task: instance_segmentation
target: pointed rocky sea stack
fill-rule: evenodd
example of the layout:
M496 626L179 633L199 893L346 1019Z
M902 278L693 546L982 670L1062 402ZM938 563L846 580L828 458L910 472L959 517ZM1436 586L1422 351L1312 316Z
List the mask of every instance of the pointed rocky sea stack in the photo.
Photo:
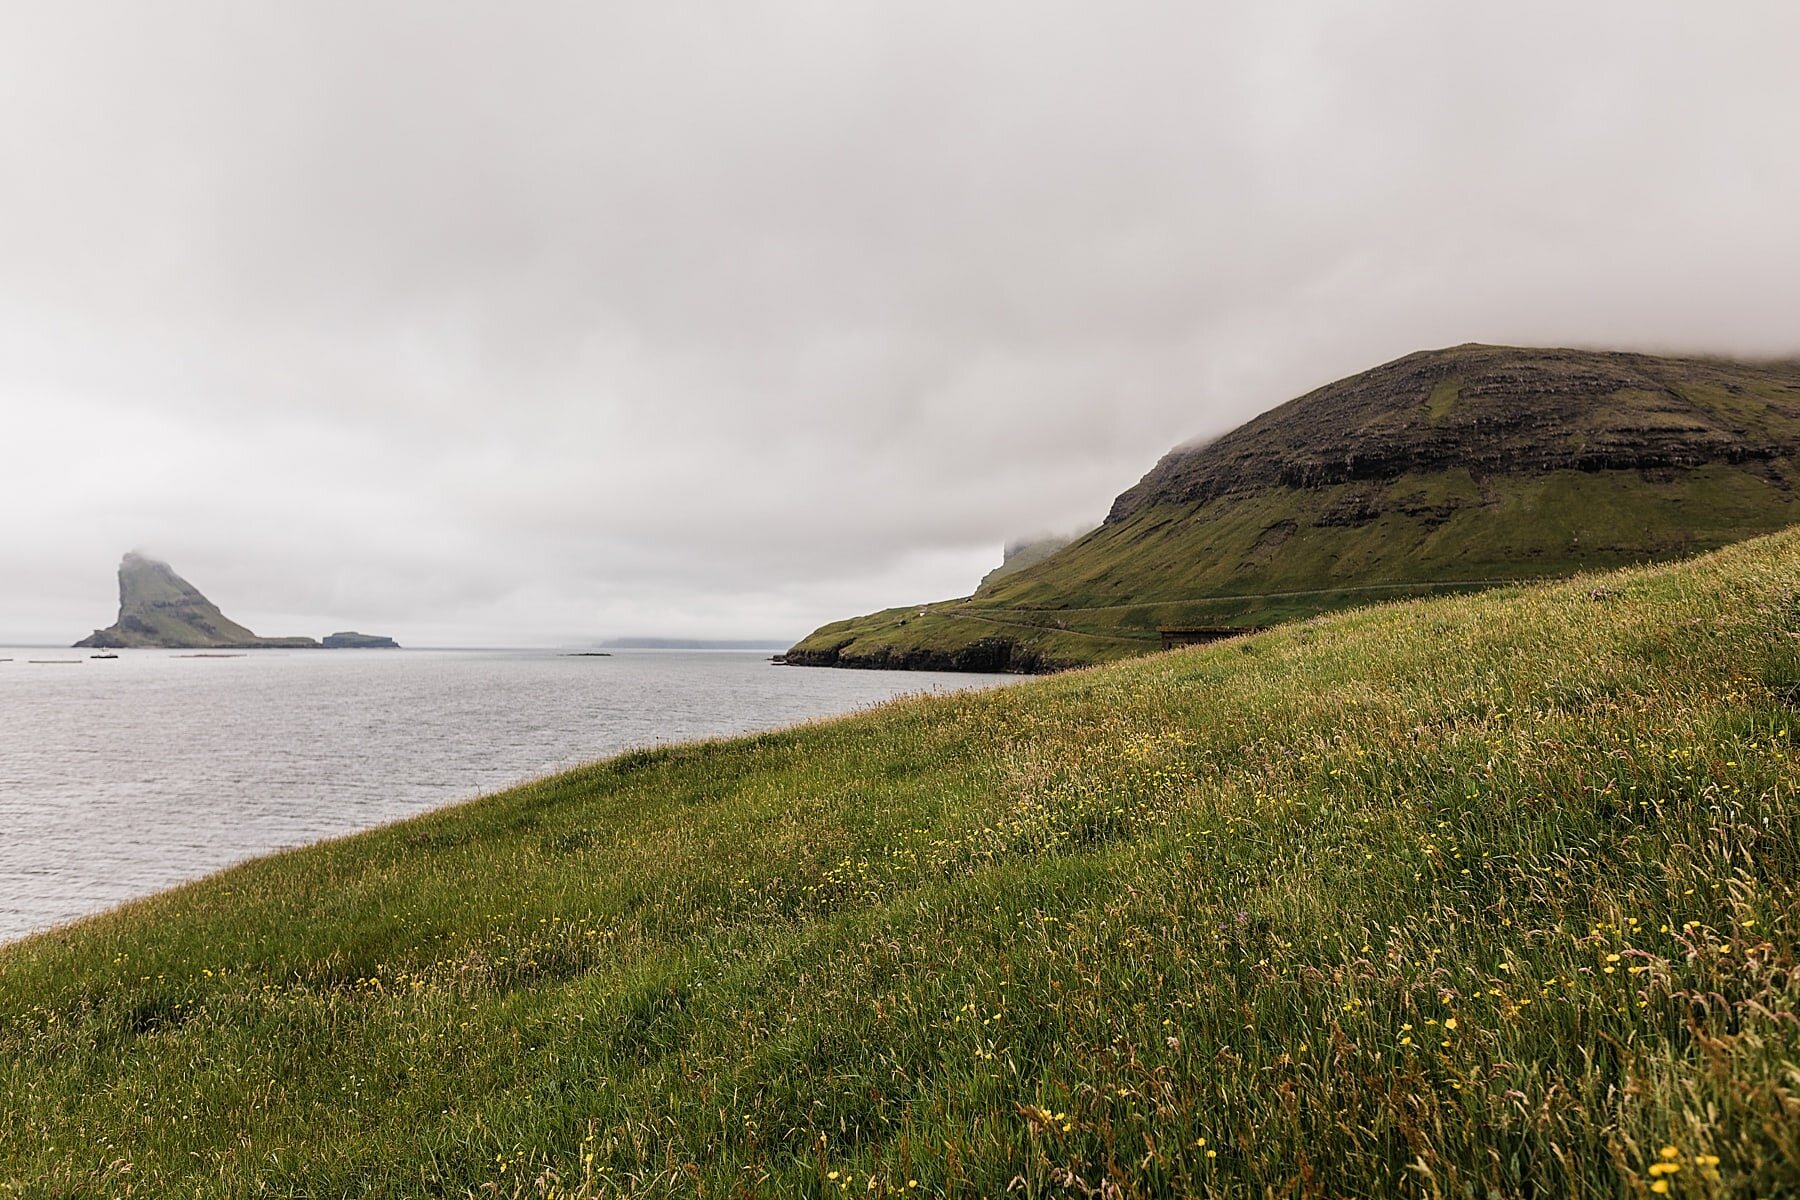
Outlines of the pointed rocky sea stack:
M118 573L120 596L119 616L115 623L74 644L81 648L226 648L315 647L319 644L312 638L263 638L228 618L194 586L174 572L168 564L131 551L123 557Z

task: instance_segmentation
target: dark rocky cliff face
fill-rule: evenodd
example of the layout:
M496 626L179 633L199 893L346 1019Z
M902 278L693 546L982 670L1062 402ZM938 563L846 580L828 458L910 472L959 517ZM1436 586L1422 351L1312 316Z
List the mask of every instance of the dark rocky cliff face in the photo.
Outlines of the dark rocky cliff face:
M1301 396L1204 445L1176 449L1116 500L1106 521L1116 524L1155 504L1195 504L1223 496L1280 487L1315 488L1343 482L1391 480L1407 473L1464 468L1479 476L1560 470L1683 470L1714 462L1744 463L1792 455L1800 439L1800 362L1752 364L1603 352L1465 346L1414 354Z
M843 646L823 648L794 647L781 656L788 665L887 670L918 670L1005 674L1032 674L1053 672L1082 664L1053 661L1010 638L994 636L974 640L952 650L917 647L896 648L888 647L846 654Z

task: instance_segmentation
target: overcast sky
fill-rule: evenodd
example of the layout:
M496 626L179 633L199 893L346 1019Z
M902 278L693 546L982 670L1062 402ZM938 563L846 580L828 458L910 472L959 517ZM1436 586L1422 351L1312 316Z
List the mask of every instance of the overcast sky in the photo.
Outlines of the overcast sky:
M636 634L796 638L827 618L968 592L1010 536L1091 524L1175 442L1217 433L1308 388L1420 348L1475 341L1776 354L1800 352L1800 6L1790 1L1555 3L851 3L165 3L0 0L0 640L68 641L114 619L116 561L131 547L165 557L236 619L269 636L364 628L417 644L539 644Z

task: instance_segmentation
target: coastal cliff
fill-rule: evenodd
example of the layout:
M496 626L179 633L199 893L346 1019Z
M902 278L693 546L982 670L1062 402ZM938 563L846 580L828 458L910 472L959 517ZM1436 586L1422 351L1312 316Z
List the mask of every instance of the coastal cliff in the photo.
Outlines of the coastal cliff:
M901 647L879 647L868 653L843 655L843 645L802 645L789 650L782 660L791 665L887 670L919 670L985 673L1047 673L1084 664L1079 660L1060 660L1046 656L1042 651L1004 636L990 636L951 647L916 645Z
M1413 354L1314 390L1216 438L1175 448L1116 500L1101 527L1027 566L991 573L971 597L891 609L823 626L787 652L787 662L811 665L963 670L1050 670L1155 652L1164 629L1258 627L1358 605L1682 557L1783 528L1800 517L1793 486L1800 477L1800 361L1750 362L1579 350L1467 345Z

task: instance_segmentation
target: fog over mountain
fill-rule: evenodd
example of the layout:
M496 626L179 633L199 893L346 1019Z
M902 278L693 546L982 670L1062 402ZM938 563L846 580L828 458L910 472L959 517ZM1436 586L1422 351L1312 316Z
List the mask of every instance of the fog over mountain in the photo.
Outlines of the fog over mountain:
M119 554L138 547L167 559L232 616L259 630L383 629L409 645L562 642L635 635L791 638L834 616L970 591L1012 536L1092 523L1174 443L1226 429L1316 385L1417 349L1469 341L1771 355L1800 353L1799 7L1777 0L1716 6L1673 3L859 4L76 3L0 6L0 640L69 641L112 619Z

